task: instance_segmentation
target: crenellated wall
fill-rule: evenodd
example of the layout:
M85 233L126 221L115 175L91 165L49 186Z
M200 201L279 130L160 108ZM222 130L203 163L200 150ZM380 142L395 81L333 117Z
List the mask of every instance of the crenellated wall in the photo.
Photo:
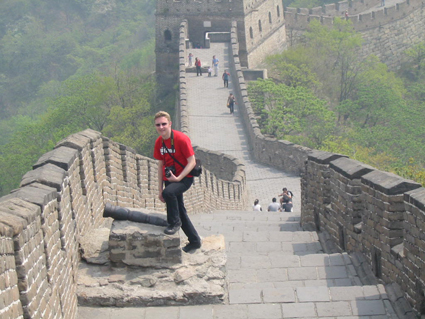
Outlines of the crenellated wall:
M421 0L406 0L402 2L381 7L381 0L356 0L352 1L341 1L337 3L311 9L301 8L285 8L285 14L287 41L288 45L294 45L305 41L303 36L311 20L318 20L324 25L332 25L335 17L345 18L345 12L347 9L349 15L348 18L352 23L355 30L361 34L364 40L362 50L359 54L365 57L371 54L378 56L380 60L392 68L397 68L402 60L403 56L405 50L413 45L425 40L425 36L423 30L425 27L425 16L424 11L425 3Z
M372 269L376 277L386 284L398 283L406 298L419 314L425 305L424 293L425 287L425 278L422 270L425 266L425 189L419 184L396 175L378 170L368 165L351 159L343 155L308 149L288 142L267 138L262 135L248 98L245 81L243 77L237 54L236 24L233 24L231 37L234 60L231 62L232 78L234 85L239 87L238 93L239 110L243 117L252 155L257 161L301 176L301 224L305 230L316 230L327 234L329 239L338 250L363 255L366 264L361 266Z
M351 253L361 253L377 278L386 284L397 283L403 290L406 298L418 313L423 308L424 300L425 279L420 269L424 268L425 246L425 238L423 234L425 230L425 189L419 184L396 175L381 171L364 164L337 154L315 151L310 154L305 164L306 170L302 178L302 211L301 222L304 228L328 233L339 249Z
M8 195L0 198L0 298L4 301L0 310L0 318L14 319L19 318L76 318L77 310L77 300L76 289L77 273L80 260L79 247L80 238L102 224L105 203L127 207L140 207L158 211L165 211L165 205L157 198L157 161L137 154L133 149L114 142L94 130L86 130L79 133L71 135L56 145L55 149L41 156L31 171L23 176L20 187ZM217 161L221 155L197 148L197 154L204 154L204 172L200 177L196 177L194 184L185 195L186 207L189 213L204 212L219 209L235 210L244 207L245 193L245 176L244 171L238 162L224 157ZM214 169L219 170L222 176L231 177L230 181L222 179L208 169L209 162L222 163L220 167L215 163Z

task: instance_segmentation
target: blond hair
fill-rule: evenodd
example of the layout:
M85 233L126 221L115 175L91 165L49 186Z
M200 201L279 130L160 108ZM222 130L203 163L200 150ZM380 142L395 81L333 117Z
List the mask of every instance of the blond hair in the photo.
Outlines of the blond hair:
M164 111L160 111L156 113L154 119L155 121L158 118L162 117L166 117L169 122L171 122L171 118L169 114L170 113L168 113Z

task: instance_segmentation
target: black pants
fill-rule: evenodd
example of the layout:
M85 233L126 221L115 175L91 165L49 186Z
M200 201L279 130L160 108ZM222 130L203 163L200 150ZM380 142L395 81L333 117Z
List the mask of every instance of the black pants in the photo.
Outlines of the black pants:
M166 203L167 209L167 221L169 225L173 226L181 223L181 228L188 238L190 243L200 243L201 241L199 236L188 216L184 204L183 197L183 193L188 190L191 186L193 182L193 177L185 177L182 181L178 182L173 182L165 181L165 187L162 193L164 199Z
M230 114L231 113L235 112L234 111L234 103L229 103Z
M202 70L200 66L196 66L197 76L200 74L202 77Z
M224 87L228 87L228 80L224 80Z

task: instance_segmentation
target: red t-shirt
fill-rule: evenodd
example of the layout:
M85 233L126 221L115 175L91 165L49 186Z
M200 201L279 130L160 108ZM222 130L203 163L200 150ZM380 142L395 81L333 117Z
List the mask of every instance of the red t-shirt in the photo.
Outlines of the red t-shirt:
M171 137L164 141L165 145L170 153L183 165L186 166L188 162L186 159L194 155L194 151L189 137L183 133L178 131L172 130L173 134L174 144L174 150L171 144ZM176 176L180 175L184 168L176 162L172 158L163 147L163 140L160 135L155 142L154 155L155 159L164 161L163 170L163 180L167 180L165 176L165 167L174 166L176 169ZM191 177L193 176L188 174L187 177Z

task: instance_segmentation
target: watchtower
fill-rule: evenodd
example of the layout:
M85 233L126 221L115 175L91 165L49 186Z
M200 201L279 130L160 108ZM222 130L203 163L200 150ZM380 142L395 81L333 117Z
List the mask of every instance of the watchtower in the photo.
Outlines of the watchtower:
M254 68L262 62L265 56L282 51L286 48L286 36L282 1L277 0L157 0L156 17L156 72L163 86L165 81L172 85L176 83L175 78L177 73L179 44L179 25L185 18L188 22L188 48L205 48L207 33L230 33L232 20L237 22L239 49L239 58L243 67Z

